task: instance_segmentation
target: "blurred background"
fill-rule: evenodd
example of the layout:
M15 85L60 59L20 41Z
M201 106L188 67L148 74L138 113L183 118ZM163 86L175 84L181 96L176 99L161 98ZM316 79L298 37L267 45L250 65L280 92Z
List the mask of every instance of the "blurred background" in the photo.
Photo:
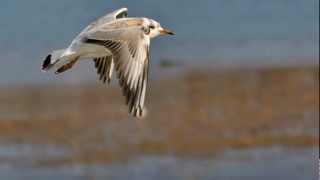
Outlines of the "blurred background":
M117 0L31 0L27 1L1 0L0 12L0 179L150 179L271 179L316 179L318 169L319 143L319 0L201 0L197 1L147 0L133 1ZM94 19L121 7L128 7L129 16L153 18L175 32L176 36L158 38L152 41L150 78L147 99L148 116L144 119L135 119L130 116L116 79L108 87L98 82L93 61L82 61L71 70L58 76L40 72L40 66L45 56L53 50L66 47L76 35Z

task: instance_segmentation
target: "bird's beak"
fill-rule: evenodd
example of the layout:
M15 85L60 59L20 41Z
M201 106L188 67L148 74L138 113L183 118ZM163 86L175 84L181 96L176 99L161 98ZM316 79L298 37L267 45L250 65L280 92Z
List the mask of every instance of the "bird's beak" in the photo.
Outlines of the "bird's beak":
M174 33L170 30L163 28L160 30L160 34L163 35L174 35Z

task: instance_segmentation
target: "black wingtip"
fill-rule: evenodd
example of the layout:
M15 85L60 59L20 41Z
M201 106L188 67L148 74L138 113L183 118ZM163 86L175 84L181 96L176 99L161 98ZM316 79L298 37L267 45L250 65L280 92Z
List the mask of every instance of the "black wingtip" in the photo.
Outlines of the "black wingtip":
M42 70L46 70L50 67L51 63L51 54L49 54L45 59L43 62L42 66Z

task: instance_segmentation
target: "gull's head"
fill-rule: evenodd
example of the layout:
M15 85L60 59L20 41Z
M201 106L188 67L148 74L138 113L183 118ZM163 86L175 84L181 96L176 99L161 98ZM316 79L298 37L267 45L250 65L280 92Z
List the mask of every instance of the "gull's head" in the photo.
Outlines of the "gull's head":
M165 28L161 27L160 23L154 20L150 19L145 19L144 24L145 29L145 33L151 38L154 38L161 35L173 35L175 34L171 31Z

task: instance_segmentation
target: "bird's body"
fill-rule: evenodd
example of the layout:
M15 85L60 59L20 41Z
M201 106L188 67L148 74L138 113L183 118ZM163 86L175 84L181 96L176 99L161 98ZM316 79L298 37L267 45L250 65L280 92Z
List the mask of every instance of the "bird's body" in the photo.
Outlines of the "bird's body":
M46 57L41 68L45 71L56 68L56 73L61 73L71 68L80 59L93 59L99 76L103 82L110 81L114 67L115 68L130 110L133 115L139 117L143 114L148 74L148 66L150 57L149 53L150 39L160 35L169 34L173 34L172 32L161 27L159 23L153 20L145 18L127 18L127 8L122 8L100 18L88 25L71 43L68 48L54 51Z

